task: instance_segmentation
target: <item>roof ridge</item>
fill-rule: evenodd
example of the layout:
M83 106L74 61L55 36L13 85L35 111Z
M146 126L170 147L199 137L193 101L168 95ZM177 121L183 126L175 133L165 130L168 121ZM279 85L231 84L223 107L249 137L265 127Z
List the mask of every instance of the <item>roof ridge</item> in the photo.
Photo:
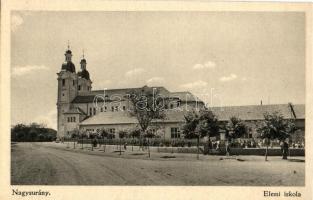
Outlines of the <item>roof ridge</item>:
M283 106L288 106L287 102L286 104L267 104L263 105L265 104L261 105L260 104L244 105L238 105L222 106L213 106L208 108L218 108L233 107L253 107L251 106L259 107L264 106L262 107L271 106L280 106L285 105Z

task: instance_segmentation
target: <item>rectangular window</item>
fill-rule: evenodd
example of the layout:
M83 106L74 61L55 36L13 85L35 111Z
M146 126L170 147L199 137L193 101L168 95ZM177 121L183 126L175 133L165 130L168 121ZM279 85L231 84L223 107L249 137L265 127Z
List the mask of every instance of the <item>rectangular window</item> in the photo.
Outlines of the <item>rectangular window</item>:
M68 117L68 122L70 122L70 117Z
M252 138L252 133L249 133L248 137L251 138Z
M107 107L105 105L105 113L107 111Z
M90 117L92 114L92 108L90 108Z
M73 87L75 85L75 81L73 79Z
M103 108L101 106L101 112L103 112Z
M96 114L96 108L93 108L94 114L95 116Z
M170 104L170 109L173 109L174 107L174 105L172 104Z
M115 134L115 128L111 128L110 130L109 128L109 131L111 134Z
M114 107L112 105L111 109L113 113L114 111Z
M80 92L81 88L81 85L78 85L78 89Z
M123 106L123 110L125 111L126 110L126 106Z
M181 104L180 100L178 101L177 102L177 106L178 108Z
M62 79L62 86L65 86L65 79Z
M172 127L171 130L171 138L180 138L180 132L179 128L175 127Z
M73 122L76 122L76 117L73 117Z

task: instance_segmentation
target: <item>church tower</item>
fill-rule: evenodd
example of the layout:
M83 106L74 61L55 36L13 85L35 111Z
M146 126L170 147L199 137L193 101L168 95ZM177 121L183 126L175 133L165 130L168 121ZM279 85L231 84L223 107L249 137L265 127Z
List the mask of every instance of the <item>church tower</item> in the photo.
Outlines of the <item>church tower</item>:
M90 80L90 76L88 70L86 69L87 63L86 59L84 58L84 54L83 52L83 57L80 62L81 67L81 71L80 71L77 73L78 77L78 84L77 88L78 92L78 95L82 95L90 92L92 88L92 81Z
M72 61L72 53L68 45L68 48L65 53L65 60L63 64L62 65L61 70L58 74L57 72L58 78L57 77L58 83L58 87L57 108L57 125L58 130L57 137L60 138L64 137L66 135L64 127L64 121L65 123L64 114L65 112L69 111L72 100L76 97L78 92L77 83L77 76L75 68L75 66Z

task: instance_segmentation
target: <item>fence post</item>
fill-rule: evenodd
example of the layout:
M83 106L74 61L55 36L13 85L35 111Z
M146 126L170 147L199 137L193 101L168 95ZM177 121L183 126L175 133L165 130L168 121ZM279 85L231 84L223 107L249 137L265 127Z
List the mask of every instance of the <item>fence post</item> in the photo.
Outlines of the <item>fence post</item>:
M200 138L199 137L201 136L198 136L197 139L197 160L199 160L199 142Z
M105 145L104 142L105 144L104 140L104 136L103 138L103 152L105 152Z
M148 137L148 153L150 159L150 141Z
M67 147L68 149L69 147L69 140L68 138Z

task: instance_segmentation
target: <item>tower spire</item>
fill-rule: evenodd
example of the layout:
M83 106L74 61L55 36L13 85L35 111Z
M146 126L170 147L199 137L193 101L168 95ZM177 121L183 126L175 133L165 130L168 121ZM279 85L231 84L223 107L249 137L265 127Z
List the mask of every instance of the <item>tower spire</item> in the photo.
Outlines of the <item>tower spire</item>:
M69 51L70 49L70 43L68 39L68 47L67 45L68 49Z
M84 60L84 49L82 49L82 56Z

